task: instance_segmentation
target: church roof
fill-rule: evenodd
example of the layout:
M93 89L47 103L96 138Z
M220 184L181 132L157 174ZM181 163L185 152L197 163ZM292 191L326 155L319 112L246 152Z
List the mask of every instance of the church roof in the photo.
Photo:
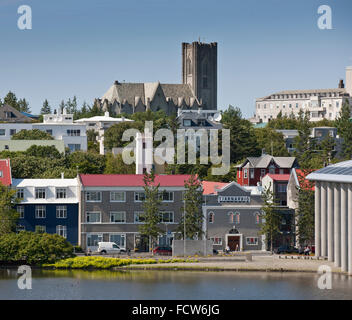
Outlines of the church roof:
M102 97L100 101L108 100L108 102L113 103L115 100L121 103L127 102L131 105L135 105L137 100L141 99L142 103L145 105L149 97L150 101L154 100L155 95L159 88L160 88L166 99L168 98L172 99L174 104L178 104L179 98L183 98L188 105L192 104L191 98L192 98L199 103L191 88L188 84L160 84L160 82L132 83L122 83L115 81L115 82Z

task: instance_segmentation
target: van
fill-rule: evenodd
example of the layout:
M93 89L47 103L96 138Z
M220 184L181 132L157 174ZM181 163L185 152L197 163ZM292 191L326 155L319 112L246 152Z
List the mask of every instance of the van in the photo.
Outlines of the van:
M125 249L119 247L116 243L112 242L99 242L98 245L98 249L97 251L102 254L120 254L121 252L125 252Z

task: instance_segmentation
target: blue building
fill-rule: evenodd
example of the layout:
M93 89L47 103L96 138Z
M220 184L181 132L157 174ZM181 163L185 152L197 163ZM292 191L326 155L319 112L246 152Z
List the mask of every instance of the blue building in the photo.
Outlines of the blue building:
M22 199L16 208L20 214L20 218L18 224L18 230L44 232L53 234L56 233L67 239L72 245L78 245L78 215L79 201L78 197L79 191L79 187L77 179L13 179L12 187L16 189L18 198Z

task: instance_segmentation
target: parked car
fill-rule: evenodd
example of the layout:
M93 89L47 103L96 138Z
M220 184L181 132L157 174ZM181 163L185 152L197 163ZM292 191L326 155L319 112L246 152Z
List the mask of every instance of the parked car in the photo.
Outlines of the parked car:
M296 248L291 246L281 246L279 247L273 251L278 254L287 253L299 253L299 249Z
M116 243L112 242L99 242L98 245L98 249L97 251L101 254L119 254L123 252L126 252L125 249L119 247Z
M172 255L172 248L170 247L163 247L159 246L157 247L153 250L154 255L155 254L164 255Z

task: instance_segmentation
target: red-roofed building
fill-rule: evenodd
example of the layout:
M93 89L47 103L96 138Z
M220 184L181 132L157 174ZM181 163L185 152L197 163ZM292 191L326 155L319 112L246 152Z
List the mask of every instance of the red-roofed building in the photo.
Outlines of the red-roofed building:
M109 174L105 175L99 174L81 174L79 177L81 185L81 199L79 216L80 234L80 240L79 244L85 249L96 251L99 241L114 242L119 246L124 249L143 251L149 251L149 239L140 235L139 228L144 221L143 210L143 200L145 199L143 175L125 174ZM158 246L171 246L177 227L183 213L182 209L184 205L183 200L183 195L185 182L190 179L191 175L155 175L155 183L160 185L159 190L162 201L160 207L160 229L165 233L158 238Z
M289 174L270 174L270 173L265 175L262 179L262 185L263 189L269 188L274 194L277 200L281 206L287 206L287 187L290 176Z
M229 183L218 182L206 181L202 181L203 193L203 195L216 195L218 190L229 184Z
M9 186L12 184L11 169L10 163L10 159L0 159L0 182L2 185Z

